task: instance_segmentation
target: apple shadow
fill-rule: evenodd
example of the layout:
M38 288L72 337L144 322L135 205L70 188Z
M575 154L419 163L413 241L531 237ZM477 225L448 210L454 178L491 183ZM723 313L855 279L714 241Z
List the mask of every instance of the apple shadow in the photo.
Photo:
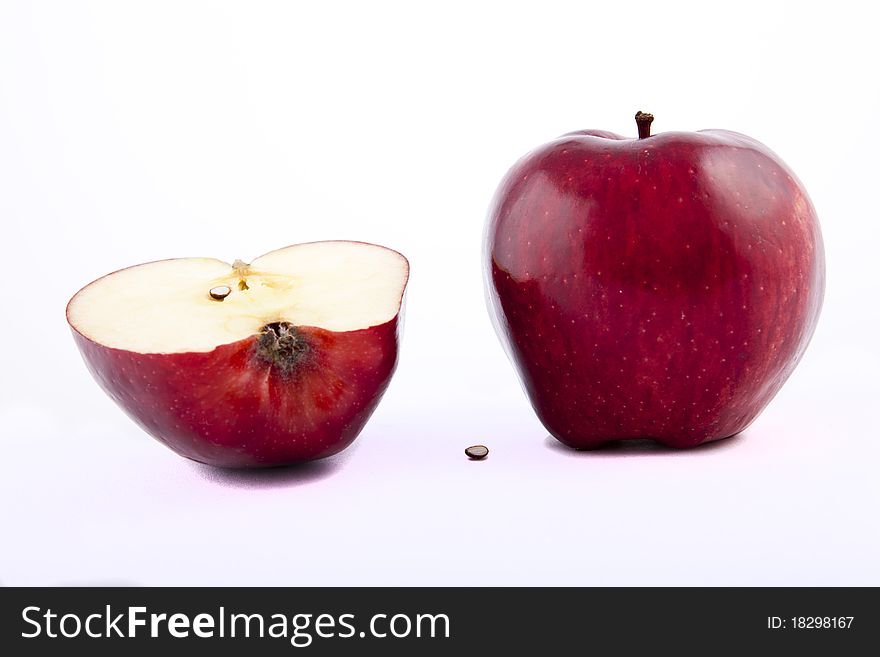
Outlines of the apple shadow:
M545 439L545 446L549 449L574 458L628 458L632 457L664 455L672 457L680 457L724 451L734 447L744 440L746 432L744 431L732 436L706 443L690 448L681 448L669 447L651 439L637 439L612 441L600 447L592 449L578 449L566 446L551 435L547 435Z
M341 468L345 459L338 454L323 459L279 467L244 469L222 468L196 462L190 464L197 474L210 483L222 486L255 490L292 487L317 482L333 475Z

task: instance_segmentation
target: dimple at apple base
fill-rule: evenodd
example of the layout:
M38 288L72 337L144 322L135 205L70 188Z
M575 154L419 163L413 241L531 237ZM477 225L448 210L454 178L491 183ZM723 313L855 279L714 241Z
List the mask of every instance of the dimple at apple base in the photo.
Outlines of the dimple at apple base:
M629 139L598 129L569 133L532 151L513 166L500 185L489 211L484 248L487 291L496 328L540 420L554 437L574 448L593 448L615 440L650 438L672 447L689 447L734 435L747 427L774 397L802 357L815 328L823 298L825 270L822 239L816 213L802 184L777 155L751 137L723 130L650 134L652 115L637 113L638 139Z
M397 362L401 307L409 270L407 260L395 251L370 244L337 241L301 244L270 252L248 263L201 258L187 258L146 263L110 274L81 289L68 303L67 318L87 367L105 392L148 433L182 456L215 466L256 467L285 465L330 456L347 447L363 428L389 384Z

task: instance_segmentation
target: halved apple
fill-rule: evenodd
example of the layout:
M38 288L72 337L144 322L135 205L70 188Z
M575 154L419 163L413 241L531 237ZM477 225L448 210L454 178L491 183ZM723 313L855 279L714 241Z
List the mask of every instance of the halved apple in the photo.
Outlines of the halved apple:
M228 467L278 466L320 458L339 452L354 440L378 404L396 367L403 296L408 278L408 263L402 255L384 247L356 242L332 241L296 245L271 252L248 264L201 258L163 260L123 269L92 282L77 293L67 305L67 318L86 364L101 387L143 429L176 452L199 462Z

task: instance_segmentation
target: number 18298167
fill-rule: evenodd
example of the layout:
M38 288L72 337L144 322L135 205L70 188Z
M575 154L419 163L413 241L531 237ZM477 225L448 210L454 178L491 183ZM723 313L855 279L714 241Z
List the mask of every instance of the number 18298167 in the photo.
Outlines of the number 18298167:
M767 629L849 629L852 627L854 616L795 616L789 617L769 616L767 619Z

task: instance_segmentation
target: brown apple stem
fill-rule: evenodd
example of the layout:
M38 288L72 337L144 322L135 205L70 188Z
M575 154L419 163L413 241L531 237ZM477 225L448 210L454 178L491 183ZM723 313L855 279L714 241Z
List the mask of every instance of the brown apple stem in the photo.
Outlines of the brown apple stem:
M649 113L645 113L639 110L635 115L635 119L638 127L638 139L644 139L650 137L650 128L651 124L654 119L653 115Z

